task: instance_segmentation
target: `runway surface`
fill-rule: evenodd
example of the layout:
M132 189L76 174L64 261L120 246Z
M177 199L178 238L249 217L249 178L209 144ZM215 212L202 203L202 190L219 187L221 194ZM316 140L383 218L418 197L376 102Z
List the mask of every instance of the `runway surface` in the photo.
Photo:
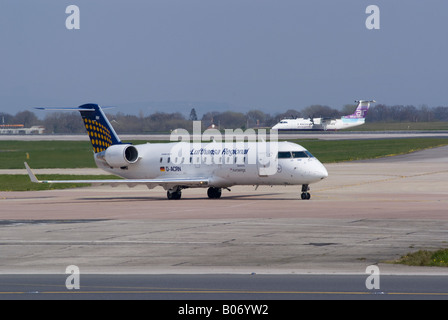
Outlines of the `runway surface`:
M326 180L311 186L312 201L299 200L300 187L235 187L218 201L206 198L206 189L184 189L182 200L168 201L164 189L98 187L67 190L31 192L0 192L0 249L0 274L64 274L66 266L77 265L82 274L140 274L144 275L179 274L187 283L190 275L249 274L266 275L354 275L366 277L366 266L377 265L382 275L395 275L444 276L448 275L447 268L409 267L387 263L407 253L421 249L430 250L448 247L448 147L443 147L397 157L326 165L330 175Z
M0 220L2 253L0 267L2 273L19 272L32 273L59 272L72 263L81 267L88 273L108 272L117 273L129 272L146 273L174 272L199 273L225 272L306 273L312 272L347 273L365 272L364 266L398 258L409 251L446 247L448 236L448 182L447 148L432 149L401 157L401 161L384 160L326 165L330 176L320 183L312 186L312 201L301 201L299 187L235 187L218 200L207 199L205 189L184 189L182 200L169 202L163 189L97 187L67 190L30 192L4 192L0 194L1 213ZM403 268L385 264L384 269Z

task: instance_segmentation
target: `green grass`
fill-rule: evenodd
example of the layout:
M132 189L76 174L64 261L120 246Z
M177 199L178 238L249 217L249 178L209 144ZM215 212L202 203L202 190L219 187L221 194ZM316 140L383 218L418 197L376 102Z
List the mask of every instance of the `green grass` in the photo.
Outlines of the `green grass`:
M399 264L403 264L413 266L429 266L448 267L448 249L439 249L441 250L434 251L420 250L416 252L410 253L403 256L399 259L392 263Z
M90 184L50 184L32 183L27 175L0 175L0 191L31 191L46 190L63 189L81 187L90 186ZM94 176L82 175L38 175L39 180L66 180L97 179L116 179L117 177L109 175Z
M78 168L95 167L93 156L93 151L90 142L86 141L0 141L0 169L24 169L23 164L26 160L33 169L41 168Z
M380 157L390 156L408 153L424 149L448 145L448 139L440 138L412 138L408 139L395 139L361 140L339 140L335 141L321 140L314 140L292 141L297 143L306 148L323 163L328 163L377 158Z
M23 161L27 161L32 169L43 168L95 168L92 150L90 142L86 141L0 141L0 169L24 169ZM320 160L325 163L365 159L408 153L413 151L445 145L448 145L448 139L440 138L410 138L408 139L389 139L367 140L339 140L335 141L321 140L301 140L291 141L301 144L317 157ZM136 144L143 143L147 141L133 141Z
M417 131L424 130L434 131L439 130L448 130L448 122L376 122L370 123L368 122L360 126L351 128L343 131L408 131L408 130L412 131L417 130Z
M28 162L31 168L35 169L42 168L96 168L90 142L70 141L0 141L0 169L24 169L24 161ZM339 140L335 141L321 140L299 140L293 141L305 147L323 163L327 163L366 159L403 154L418 150L440 146L448 145L448 139L438 138L411 138L409 139L350 140ZM4 191L21 190L43 190L78 187L80 185L72 185L58 184L52 185L31 183L26 175L6 175L0 175L0 190ZM82 176L38 175L39 179L57 180L72 179L83 179ZM99 177L85 176L84 179L97 179ZM133 141L134 144L139 144L147 141Z

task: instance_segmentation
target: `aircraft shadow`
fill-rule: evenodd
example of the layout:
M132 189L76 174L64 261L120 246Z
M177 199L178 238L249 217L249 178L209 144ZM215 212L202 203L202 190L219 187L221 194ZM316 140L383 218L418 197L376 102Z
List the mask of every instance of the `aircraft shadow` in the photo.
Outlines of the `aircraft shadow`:
M185 196L178 200L169 200L165 197L157 197L128 196L114 197L110 196L98 197L87 197L77 198L78 201L93 202L117 202L130 201L135 202L162 201L167 201L170 203L180 201L194 201L201 200L214 201L237 200L243 200L245 201L250 200L275 201L294 200L294 198L272 198L272 196L279 195L276 193L259 193L261 194L235 195L224 195L219 199L208 199L206 195L205 196L191 197ZM298 195L296 199L300 198Z

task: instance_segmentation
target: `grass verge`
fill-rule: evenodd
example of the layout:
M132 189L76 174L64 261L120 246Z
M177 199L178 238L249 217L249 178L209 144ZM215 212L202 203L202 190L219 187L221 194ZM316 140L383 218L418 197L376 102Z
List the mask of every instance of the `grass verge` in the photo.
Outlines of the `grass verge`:
M411 138L409 139L388 139L366 140L338 140L334 141L322 140L299 140L291 141L302 145L306 148L323 163L330 163L348 161L370 159L405 154L425 149L448 145L448 139L440 138Z
M44 168L96 168L90 142L72 141L0 141L0 169L23 169L26 160L32 169ZM424 149L448 145L448 139L438 138L411 138L405 139L354 140L339 140L335 141L317 140L297 140L291 141L302 145L312 153L323 163L328 163L375 158L403 154ZM26 175L6 175L0 175L0 191L9 191L46 190L78 187L86 185L60 184L51 185L31 183ZM47 175L39 175L39 179L45 180L103 179L98 177L86 176ZM145 143L142 141L133 141L134 144ZM114 176L100 176L106 179Z
M349 129L349 131L427 131L448 130L448 122L368 122L363 125Z
M30 191L47 190L64 189L90 186L90 184L54 184L32 183L27 175L0 175L0 191ZM117 179L117 177L110 175L100 175L96 176L80 175L38 175L38 178L42 180L70 180L93 179L97 180L100 179Z
M0 141L0 169L23 169L26 160L33 169L44 168L91 168L96 167L94 161L92 148L90 142L84 141Z
M94 168L96 167L90 142L82 141L0 141L0 169L24 169L23 162L27 161L31 168L35 169L44 168ZM388 139L366 140L338 140L334 141L320 140L291 140L306 148L323 163L368 159L407 153L414 151L446 145L448 145L448 139L440 138L411 138L407 139ZM136 144L144 143L147 141L132 141Z
M391 262L397 264L402 264L412 266L429 266L448 267L448 249L441 249L436 251L420 250L416 252L410 253L403 256L399 259Z

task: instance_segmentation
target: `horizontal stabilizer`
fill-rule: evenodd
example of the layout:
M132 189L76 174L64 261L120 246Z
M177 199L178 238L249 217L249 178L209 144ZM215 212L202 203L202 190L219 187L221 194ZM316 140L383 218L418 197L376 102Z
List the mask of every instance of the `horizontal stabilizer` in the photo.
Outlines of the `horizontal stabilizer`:
M88 108L82 107L36 107L34 108L38 110L53 111L94 111L96 110L92 107ZM116 108L113 106L105 106L107 107L102 106L101 109L107 109Z
M40 182L34 174L31 169L27 163L28 162L24 162L26 169L30 178L31 182L35 183L39 183Z
M94 153L99 153L104 151L111 145L121 144L121 141L104 113L102 109L113 108L113 106L105 107L101 107L97 104L87 103L89 104L84 104L76 108L70 107L38 107L35 109L50 111L79 111L87 132L91 141Z

